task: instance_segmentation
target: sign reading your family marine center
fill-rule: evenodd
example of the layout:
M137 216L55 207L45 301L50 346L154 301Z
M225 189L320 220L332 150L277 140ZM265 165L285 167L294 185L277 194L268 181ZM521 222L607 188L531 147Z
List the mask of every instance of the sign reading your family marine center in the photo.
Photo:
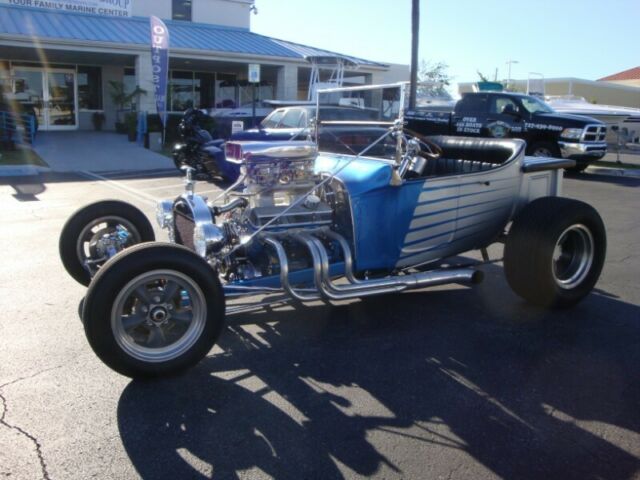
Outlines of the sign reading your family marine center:
M132 17L132 0L0 0L0 4L7 4L15 6L21 6L68 12L92 14L108 16L125 17Z

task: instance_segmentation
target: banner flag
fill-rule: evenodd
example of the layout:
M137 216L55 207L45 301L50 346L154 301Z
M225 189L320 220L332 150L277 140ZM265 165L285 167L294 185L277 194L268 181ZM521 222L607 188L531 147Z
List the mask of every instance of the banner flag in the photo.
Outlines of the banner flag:
M168 29L162 20L154 16L150 16L151 42L151 54L152 72L157 111L163 126L166 127L167 104L167 93L169 66L169 33Z

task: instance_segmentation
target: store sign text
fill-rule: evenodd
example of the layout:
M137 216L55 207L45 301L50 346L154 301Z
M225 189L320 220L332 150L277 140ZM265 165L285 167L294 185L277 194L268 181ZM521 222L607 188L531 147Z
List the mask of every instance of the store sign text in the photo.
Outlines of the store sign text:
M69 12L84 13L108 16L129 17L132 15L132 0L0 0L0 3L18 6L22 6Z

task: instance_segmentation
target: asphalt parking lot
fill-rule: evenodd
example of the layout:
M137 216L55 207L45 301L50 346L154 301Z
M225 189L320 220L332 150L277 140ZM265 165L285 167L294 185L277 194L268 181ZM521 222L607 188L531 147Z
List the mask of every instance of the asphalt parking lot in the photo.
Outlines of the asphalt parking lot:
M177 378L150 382L132 381L111 371L97 359L86 342L77 311L85 289L66 274L58 258L57 243L61 226L74 210L96 199L117 198L133 203L153 218L155 200L178 195L183 185L175 172L160 170L143 173L109 172L42 176L42 183L0 183L2 242L0 269L0 477L13 479L162 478L273 478L546 479L640 479L640 218L640 179L583 175L565 180L565 195L587 201L599 209L608 230L608 258L597 290L574 309L550 312L527 306L507 288L500 264L483 267L487 278L479 287L446 287L336 306L315 305L300 311L289 307L230 318L218 346L196 368ZM196 190L215 196L216 186L199 182Z

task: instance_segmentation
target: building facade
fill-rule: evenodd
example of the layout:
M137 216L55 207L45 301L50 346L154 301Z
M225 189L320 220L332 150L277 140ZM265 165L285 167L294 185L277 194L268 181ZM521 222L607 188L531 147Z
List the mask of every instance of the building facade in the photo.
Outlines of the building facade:
M213 109L238 107L251 101L252 91L247 81L249 64L260 64L261 79L258 89L258 99L306 100L313 59L324 58L345 59L345 84L364 84L408 80L408 70L255 34L250 29L251 18L256 10L253 0L0 0L0 86L11 103L26 111L34 111L41 130L90 129L97 112L105 115L105 129L113 129L123 112L133 109L155 113L149 40L149 15L156 15L164 20L170 32L169 110L179 113L190 107ZM116 93L131 93L137 87L146 92L123 103ZM325 69L323 75L331 74Z

